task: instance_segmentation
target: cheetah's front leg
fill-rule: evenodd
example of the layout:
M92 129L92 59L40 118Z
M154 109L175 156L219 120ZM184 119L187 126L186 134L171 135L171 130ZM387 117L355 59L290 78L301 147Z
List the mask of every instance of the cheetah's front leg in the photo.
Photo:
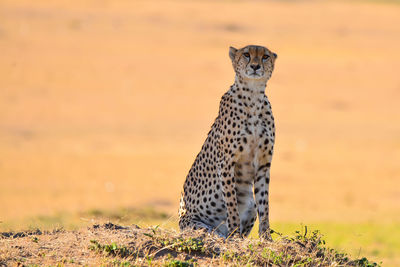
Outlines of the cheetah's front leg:
M270 171L270 163L266 163L265 165L261 165L258 169L256 174L256 178L254 186L254 191L259 219L259 237L263 239L272 240L270 233L269 216L269 193Z
M235 186L234 173L234 163L232 159L227 161L223 160L220 165L221 175L220 175L223 194L224 201L227 212L227 216L228 236L233 235L240 235L241 231L240 226L240 220Z

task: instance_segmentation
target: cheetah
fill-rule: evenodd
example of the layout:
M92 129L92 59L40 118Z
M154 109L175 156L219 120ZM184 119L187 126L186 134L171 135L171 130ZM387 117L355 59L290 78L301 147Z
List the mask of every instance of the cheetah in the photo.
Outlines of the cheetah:
M209 132L207 137L186 178L181 196L179 212L179 224L181 231L188 228L197 229L205 229L226 238L232 236L248 236L258 215L259 219L259 236L263 239L271 240L269 224L269 194L270 172L275 136L275 125L270 103L265 93L266 85L272 74L277 55L265 47L253 45L249 45L240 49L229 47L229 55L236 75L234 83L222 97L220 102L218 115Z

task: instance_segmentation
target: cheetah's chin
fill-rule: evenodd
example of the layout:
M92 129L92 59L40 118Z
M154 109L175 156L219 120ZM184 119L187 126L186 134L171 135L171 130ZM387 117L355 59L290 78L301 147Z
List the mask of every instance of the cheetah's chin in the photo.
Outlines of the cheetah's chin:
M264 77L264 74L261 74L253 72L254 73L246 74L246 75L248 78L253 79L259 79Z

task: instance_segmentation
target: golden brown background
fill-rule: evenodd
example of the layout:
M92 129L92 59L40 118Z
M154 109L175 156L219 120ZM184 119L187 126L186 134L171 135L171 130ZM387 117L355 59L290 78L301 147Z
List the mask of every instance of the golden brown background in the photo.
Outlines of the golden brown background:
M271 176L271 222L311 223L324 222L347 224L368 223L383 225L400 224L400 48L400 5L393 1L111 1L9 1L0 1L0 220L4 224L11 220L17 222L11 227L18 228L18 221L31 216L52 214L62 211L74 212L92 209L107 209L150 206L176 216L181 188L186 175L217 113L220 98L233 82L234 75L228 55L228 46L241 47L248 44L264 45L278 54L275 71L266 89L276 118L277 136ZM396 252L386 256L396 262Z

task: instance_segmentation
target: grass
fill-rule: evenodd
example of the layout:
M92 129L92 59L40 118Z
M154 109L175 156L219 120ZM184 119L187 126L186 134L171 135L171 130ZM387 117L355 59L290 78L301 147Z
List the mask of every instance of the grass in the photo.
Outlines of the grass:
M273 242L259 240L258 238L231 238L227 240L203 231L187 231L180 233L176 231L162 229L156 226L142 229L136 225L128 226L117 225L112 223L107 223L102 225L96 224L78 231L49 231L38 234L27 232L21 237L6 237L0 238L0 265L7 265L36 266L49 265L64 266L69 264L80 265L115 266L198 266L292 266L359 266L372 267L380 265L364 257L355 258L327 246L319 231L310 231L306 226L290 235L278 234Z
M156 210L151 207L134 208L128 207L122 207L114 209L92 209L80 212L58 212L52 215L41 215L28 217L20 219L5 220L0 223L0 231L20 231L26 229L34 229L39 228L43 230L51 230L55 228L61 228L69 230L76 230L84 226L90 225L95 222L99 223L107 221L113 221L119 223L132 223L139 224L143 226L147 226L155 224L162 223L164 227L173 227L173 223L168 220L170 216L164 212Z
M398 251L400 251L400 223L382 223L374 222L352 223L326 222L307 222L308 228L320 230L324 235L324 239L327 245L340 252L345 252L355 258L359 258L363 255L377 262L383 262L384 266L395 266L400 264L400 260L398 256ZM94 223L102 223L110 220L119 223L127 225L136 224L142 227L148 227L151 225L159 225L163 228L177 230L177 218L149 207L139 208L126 208L121 207L114 210L91 209L87 211L76 213L59 213L52 216L39 216L27 218L19 221L4 221L0 226L0 231L20 231L23 229L30 229L32 233L37 232L36 227L42 230L51 230L55 228L60 228L68 230L77 230L91 225ZM158 242L163 246L171 246L170 249L180 251L196 251L202 248L202 243L198 240L181 240L159 239ZM292 222L272 222L272 229L279 233L286 235L293 233L300 228L302 228L301 224ZM257 239L257 226L256 224L250 237ZM151 237L155 235L154 230L145 235ZM32 242L34 243L38 241L36 236L32 236ZM274 234L275 239L280 235ZM175 247L180 241L182 244ZM179 264L175 262L170 264ZM229 257L228 253L225 257Z
M313 229L319 229L324 235L328 244L337 249L345 251L354 256L367 255L375 260L383 259L386 267L386 263L390 265L398 265L400 262L398 258L398 253L400 250L400 223L378 223L374 222L356 223L332 223L322 222L320 223L310 223L309 227ZM294 223L273 223L273 227L278 231L285 233L288 233L293 231L300 226Z

